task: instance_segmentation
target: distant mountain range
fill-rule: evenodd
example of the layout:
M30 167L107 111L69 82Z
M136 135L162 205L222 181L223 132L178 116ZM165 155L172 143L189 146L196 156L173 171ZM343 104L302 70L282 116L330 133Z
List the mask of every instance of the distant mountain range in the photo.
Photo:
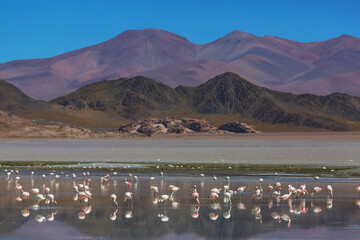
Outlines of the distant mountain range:
M179 86L174 89L164 84L145 77L124 78L117 80L109 81L105 80L87 85L68 95L50 101L51 104L58 104L68 108L79 110L90 109L106 114L117 115L129 120L137 120L152 117L195 117L208 119L217 125L227 122L231 119L244 120L248 122L257 122L256 127L263 124L293 127L302 127L345 131L350 129L352 124L360 122L360 98L338 93L325 96L317 96L309 94L297 95L270 90L266 88L257 86L245 80L236 74L232 73L226 73L216 77L197 87L191 87Z
M360 39L346 35L321 42L302 43L276 37L269 36L259 37L239 31L234 31L223 37L207 44L195 44L182 37L172 33L157 29L147 29L143 30L129 30L105 42L95 45L49 58L28 60L17 60L0 64L0 78L13 84L29 95L37 99L48 100L71 92L86 84L93 82L142 75L174 87L181 85L191 87L197 86L216 76L225 72L233 72L238 74L253 83L273 89L293 93L309 93L323 95L339 92L356 96L360 96Z

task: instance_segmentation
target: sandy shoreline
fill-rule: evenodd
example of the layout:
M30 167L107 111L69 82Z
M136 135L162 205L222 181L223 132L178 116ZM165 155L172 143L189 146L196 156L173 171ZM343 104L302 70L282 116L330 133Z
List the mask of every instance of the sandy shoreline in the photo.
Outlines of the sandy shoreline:
M8 141L29 140L27 141L36 140L75 140L85 140L83 141L92 140L143 140L147 141L156 140L257 140L280 141L289 141L287 140L296 141L360 141L360 132L284 132L282 133L276 132L272 133L248 134L202 134L198 133L188 134L160 134L149 137L107 137L85 138L0 138L0 142Z

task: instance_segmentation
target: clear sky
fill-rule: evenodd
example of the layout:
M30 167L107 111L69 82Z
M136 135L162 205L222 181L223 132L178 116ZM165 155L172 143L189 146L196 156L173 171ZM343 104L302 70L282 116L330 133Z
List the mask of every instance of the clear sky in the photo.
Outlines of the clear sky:
M1 0L0 9L0 63L17 59L40 58L52 56L105 41L128 29L160 28L181 35L195 43L204 43L212 41L227 34L235 29L259 36L268 35L277 36L303 42L325 40L345 34L360 37L360 0L289 0L285 1L279 0L220 0L216 1L184 0L165 0L161 1L151 0L60 0Z

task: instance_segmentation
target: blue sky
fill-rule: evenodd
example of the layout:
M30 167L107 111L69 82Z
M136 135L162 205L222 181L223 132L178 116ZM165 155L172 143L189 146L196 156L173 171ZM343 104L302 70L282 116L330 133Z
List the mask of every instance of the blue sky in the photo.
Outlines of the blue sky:
M293 0L281 1L259 0L247 1L235 0L209 1L165 0L161 1L119 0L64 0L60 1L52 0L2 0L0 8L0 63L18 59L40 58L52 56L105 41L129 29L160 28L183 36L194 43L204 43L212 41L236 29L259 36L268 35L277 36L303 42L325 40L344 34L360 37L360 1L356 0L337 1L307 0Z

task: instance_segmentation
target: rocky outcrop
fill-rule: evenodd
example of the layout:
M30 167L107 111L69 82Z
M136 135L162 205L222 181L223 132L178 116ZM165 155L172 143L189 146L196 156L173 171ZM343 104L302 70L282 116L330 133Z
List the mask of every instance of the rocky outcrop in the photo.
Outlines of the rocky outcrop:
M151 136L155 134L190 134L194 133L205 134L219 134L232 132L235 133L259 133L253 126L248 125L245 123L234 122L222 125L226 127L217 128L210 125L209 121L189 118L152 118L134 122L123 126L116 130L97 132L95 132L89 129L66 125L55 122L41 121L33 121L25 119L15 115L0 111L0 138L95 138L118 137L122 138L140 136Z
M235 122L230 122L222 125L217 129L222 130L223 130L236 133L261 133L253 126L249 125L245 123L237 122L239 121L233 121Z
M209 124L206 120L202 120L187 118L149 118L151 119L141 120L125 125L119 128L119 133L135 133L144 134L150 136L154 134L158 134L160 133L167 134L174 133L179 134L196 133L216 133L217 129Z
M151 119L142 120L131 123L123 126L119 128L119 133L136 134L143 134L149 136L156 134L169 134L173 133L178 134L203 133L224 133L228 132L239 133L260 133L254 127L245 123L233 122L225 124L218 128L210 125L206 120L202 120L189 118L149 118Z

